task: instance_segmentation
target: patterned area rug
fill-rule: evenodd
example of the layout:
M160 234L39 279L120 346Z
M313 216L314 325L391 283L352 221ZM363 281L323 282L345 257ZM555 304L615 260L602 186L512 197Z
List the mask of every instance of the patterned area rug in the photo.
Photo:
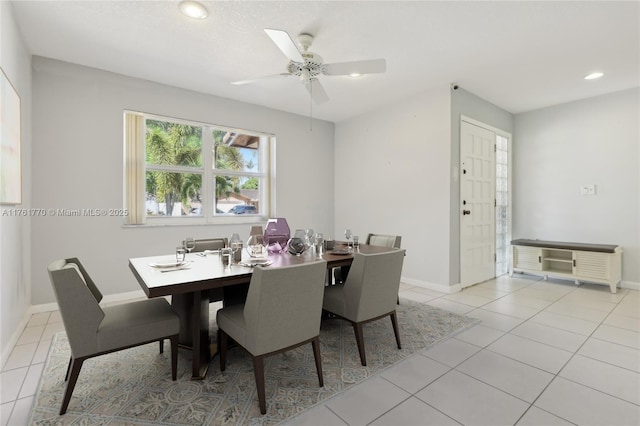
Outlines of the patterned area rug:
M477 323L475 319L454 314L428 305L403 303L397 309L403 349L397 350L390 319L384 319L364 325L367 367L361 366L352 327L345 321L333 319L323 321L320 336L325 387L319 387L310 345L265 359L267 415L259 414L251 357L242 349L236 346L229 351L226 371L221 374L217 355L213 360L205 381L190 381L190 353L180 349L177 382L170 381L170 349L159 355L157 342L85 361L66 415L58 416L65 385L64 378L70 354L66 336L61 332L54 338L34 402L30 424L145 425L265 425L283 422L336 395L406 358L417 351L433 345Z

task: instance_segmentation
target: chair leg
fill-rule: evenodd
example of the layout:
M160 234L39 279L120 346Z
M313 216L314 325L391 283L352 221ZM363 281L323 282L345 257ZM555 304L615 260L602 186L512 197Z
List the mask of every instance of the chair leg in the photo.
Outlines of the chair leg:
M316 367L317 373L319 381L319 387L323 387L324 383L323 382L323 376L321 359L320 348L320 344L319 337L317 337L311 342L312 344L313 351Z
M178 352L179 334L171 337L170 336L171 354L171 369L172 379L174 382L177 378L177 370L178 356Z
M72 363L73 361L73 357L70 357L69 364L68 362L68 367L65 376L65 382L68 381L71 370Z
M65 414L72 394L80 372L83 363L86 358L72 358L70 364L70 372L67 383L61 407L60 414L61 415Z
M265 387L264 364L264 358L261 356L253 356L253 363L254 373L256 384L258 396L260 411L262 415L266 414L266 404Z
M164 339L160 339L159 342L159 352L161 355L164 351Z
M366 366L366 358L364 345L363 334L363 327L362 323L352 323L354 330L357 345L360 356L362 366Z
M220 370L225 372L226 364L227 342L227 335L222 329L218 328L218 336L220 347L219 345L220 365Z
M401 349L401 343L400 338L396 312L395 311L390 314L390 315L393 328L398 349Z

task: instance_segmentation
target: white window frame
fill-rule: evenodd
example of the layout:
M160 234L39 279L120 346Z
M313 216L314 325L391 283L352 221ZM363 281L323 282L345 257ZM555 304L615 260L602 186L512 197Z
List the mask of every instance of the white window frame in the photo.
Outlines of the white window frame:
M126 226L177 226L219 224L223 225L263 223L272 216L275 206L275 160L272 153L275 152L275 135L264 132L260 132L201 122L132 111L124 111L125 132L124 167L124 208L130 211L129 204L138 203L137 208L144 212L141 218L135 219L127 218ZM144 116L144 121L149 120L162 121L185 125L202 127L202 167L163 165L146 165L144 149L131 149L133 135L127 128L127 116ZM155 171L198 174L202 175L202 208L200 216L146 216L145 198L146 184L142 182L142 194L140 194L140 182L134 182L130 180L146 179L147 170ZM259 215L216 215L214 211L215 207L215 192L214 183L215 175L257 177L259 181ZM258 153L259 172L216 169L213 155L214 140L211 133L213 129L260 137ZM130 172L133 163L145 169L136 173ZM142 161L130 157L142 154ZM146 146L146 138L143 134L142 144ZM131 196L136 190L139 194ZM134 179L130 176L139 176Z

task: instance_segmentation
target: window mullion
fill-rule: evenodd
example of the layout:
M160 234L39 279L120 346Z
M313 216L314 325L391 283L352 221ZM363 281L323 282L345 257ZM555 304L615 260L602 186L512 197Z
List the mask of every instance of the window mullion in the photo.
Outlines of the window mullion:
M229 169L212 169L212 173L219 175L238 176L245 177L245 176L261 178L262 177L266 177L268 174L261 172L240 171L236 171Z
M214 162L213 155L213 147L214 141L211 127L204 126L202 132L202 154L204 173L203 172L202 193L202 214L206 219L207 223L211 221L213 217L214 196L212 163Z
M203 174L203 168L201 167L177 166L175 165L164 165L150 164L146 164L146 171L158 171L176 173L186 173Z

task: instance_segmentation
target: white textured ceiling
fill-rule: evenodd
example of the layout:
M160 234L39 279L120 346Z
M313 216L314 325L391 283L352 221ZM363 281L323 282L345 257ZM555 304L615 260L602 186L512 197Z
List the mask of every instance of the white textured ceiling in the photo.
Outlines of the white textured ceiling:
M230 85L234 81L284 72L287 60L264 32L263 28L283 29L293 37L303 32L316 36L311 50L321 55L326 63L379 58L387 58L387 72L358 78L327 76L319 77L331 101L313 107L313 117L337 122L428 89L456 82L465 89L513 113L521 112L638 86L640 77L640 3L607 1L472 2L392 1L289 1L204 1L210 16L205 20L197 21L185 17L179 12L176 1L85 1L13 1L14 13L29 49L34 54L300 114L308 116L310 105L308 94L296 78L290 77L240 86ZM582 77L593 70L602 70L606 76L596 81L585 81Z

